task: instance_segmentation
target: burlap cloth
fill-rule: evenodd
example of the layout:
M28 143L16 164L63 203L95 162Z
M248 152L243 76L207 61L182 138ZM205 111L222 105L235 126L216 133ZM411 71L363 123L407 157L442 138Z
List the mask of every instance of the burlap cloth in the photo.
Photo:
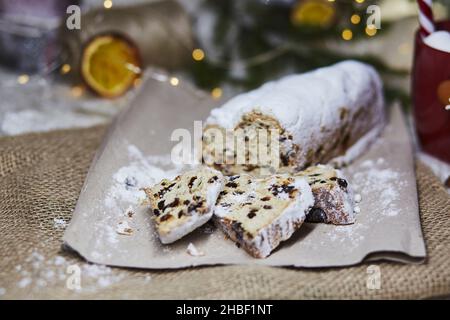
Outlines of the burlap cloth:
M61 249L61 239L64 229L57 224L59 218L69 221L90 163L105 131L105 126L86 129L66 130L4 138L0 140L0 298L182 298L280 299L339 298L422 298L450 296L450 198L435 176L421 163L417 163L417 172L421 218L429 257L424 265L411 265L383 262L372 263L381 269L381 288L377 290L367 289L369 263L347 268L325 269L301 269L264 267L224 266L193 268L174 271L155 271L106 268L98 275L105 281L98 281L91 269L90 277L82 277L82 290L78 291L69 290L66 285L66 276L54 256L63 256L66 264L88 265L75 254Z

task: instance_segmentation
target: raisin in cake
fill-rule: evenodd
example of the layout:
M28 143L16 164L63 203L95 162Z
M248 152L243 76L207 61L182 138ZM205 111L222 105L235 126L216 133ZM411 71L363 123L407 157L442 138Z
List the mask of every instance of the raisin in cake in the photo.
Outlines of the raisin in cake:
M232 176L227 178L224 189L220 194L214 210L214 219L217 225L234 241L254 257L261 258L267 257L281 242L288 239L302 224L307 213L314 203L311 188L303 177L289 177L285 175L276 175L266 178L256 179L246 174Z
M213 209L219 194L223 187L223 175L218 171L208 168L200 168L176 177L173 181L165 179L153 187L144 189L152 207L153 217L157 232L162 243L171 243L179 239L205 223L212 217Z
M347 180L340 170L334 169L332 166L318 165L297 173L296 175L306 178L311 187L314 198L314 205L306 217L306 221L311 222L324 222L338 225L345 224L350 224L355 222L354 199L352 190Z
M332 161L338 165L346 164L361 154L380 133L385 119L381 80L376 71L369 65L355 61L345 61L334 65L303 74L287 76L277 81L269 82L257 89L237 96L218 108L212 110L206 122L203 134L203 162L220 170L227 175L247 172L258 175L259 164L251 161L252 152L251 144L255 142L255 132L271 130L277 133L277 143L268 138L267 148L271 151L276 143L278 153L277 172L303 169L311 165ZM244 135L243 142L235 144L240 148L245 147L245 161L237 161L236 148L229 148L226 144L224 136L238 132Z

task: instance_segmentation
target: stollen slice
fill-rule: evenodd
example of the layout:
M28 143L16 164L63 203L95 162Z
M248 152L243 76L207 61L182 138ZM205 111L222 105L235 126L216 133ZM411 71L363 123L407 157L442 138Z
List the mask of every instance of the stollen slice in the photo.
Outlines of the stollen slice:
M162 243L166 244L171 243L181 238L207 222L212 217L215 204L219 194L223 188L224 178L221 173L213 169L202 167L178 176L172 180L165 179L152 187L143 189L149 199L152 210L152 217L159 237Z
M354 195L348 180L341 171L330 166L326 165L318 165L310 167L303 171L296 173L297 176L306 178L311 187L314 198L314 205L306 217L306 222L320 222L338 225L347 224L351 224L355 222L355 212Z
M251 255L257 258L265 258L283 241L288 239L302 224L305 219L306 214L313 205L314 201L310 186L304 178L284 175L276 175L265 178L255 178L246 174L227 177L224 189L220 194L214 212L214 219L217 225L234 241Z

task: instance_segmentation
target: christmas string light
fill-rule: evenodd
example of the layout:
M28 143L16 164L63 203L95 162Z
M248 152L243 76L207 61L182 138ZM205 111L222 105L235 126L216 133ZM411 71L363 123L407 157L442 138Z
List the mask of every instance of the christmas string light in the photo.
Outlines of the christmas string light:
M204 51L201 49L197 48L192 51L192 56L195 61L200 61L204 59L205 55Z
M169 81L172 86L177 86L179 83L179 79L176 77L171 77Z
M109 9L111 8L113 4L111 0L105 0L103 3L104 8Z
M29 80L29 76L27 74L23 74L21 75L17 78L17 82L22 85L27 84Z
M353 14L350 19L351 23L357 25L355 24L359 24L361 20L361 17L357 14Z
M217 87L213 89L212 88L211 95L214 99L219 99L222 95L222 89Z
M351 40L353 37L353 32L349 29L344 29L342 32L342 38L347 41Z
M377 30L375 26L373 25L368 25L365 30L365 32L369 37L374 36L377 32Z
M68 64L64 64L61 68L60 72L62 73L60 74L66 74L70 72L71 70L71 66Z
M71 93L73 97L77 98L83 95L84 91L84 87L80 85L76 85L71 88Z

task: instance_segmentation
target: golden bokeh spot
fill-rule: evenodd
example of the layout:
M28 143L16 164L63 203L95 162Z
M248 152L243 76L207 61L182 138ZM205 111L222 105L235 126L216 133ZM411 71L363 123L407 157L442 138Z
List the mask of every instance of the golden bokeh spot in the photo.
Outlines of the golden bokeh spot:
M296 4L291 13L291 21L293 25L298 26L303 25L315 27L322 27L322 28L330 26L333 23L335 15L335 8L333 3L329 1L325 0L303 0L305 1L300 1Z
M24 84L28 83L29 79L29 76L25 74L20 75L17 79L17 81L18 83L23 85Z
M111 8L113 4L111 0L105 0L103 3L104 8L109 9Z
M79 97L83 95L84 91L84 87L81 85L76 85L71 88L71 93L73 97Z
M354 1L360 4L364 3L365 0L356 0Z
M179 79L176 77L171 77L169 81L172 86L177 86L179 83Z
M342 32L342 38L347 41L352 39L353 37L353 32L349 29L344 29Z
M201 49L197 48L192 51L192 56L195 61L200 61L204 59L205 55L204 51Z
M351 20L351 23L356 25L356 24L360 23L361 19L361 17L357 14L353 14L351 17L350 22Z
M375 26L373 25L368 25L365 30L365 31L368 36L374 36L377 32L377 30Z
M142 79L140 78L136 78L133 82L134 87L139 87L142 83Z
M214 99L218 99L222 96L223 92L221 88L217 87L213 89L212 88L211 95Z
M68 64L63 64L60 71L62 75L63 74L66 74L70 72L71 70L71 66Z

